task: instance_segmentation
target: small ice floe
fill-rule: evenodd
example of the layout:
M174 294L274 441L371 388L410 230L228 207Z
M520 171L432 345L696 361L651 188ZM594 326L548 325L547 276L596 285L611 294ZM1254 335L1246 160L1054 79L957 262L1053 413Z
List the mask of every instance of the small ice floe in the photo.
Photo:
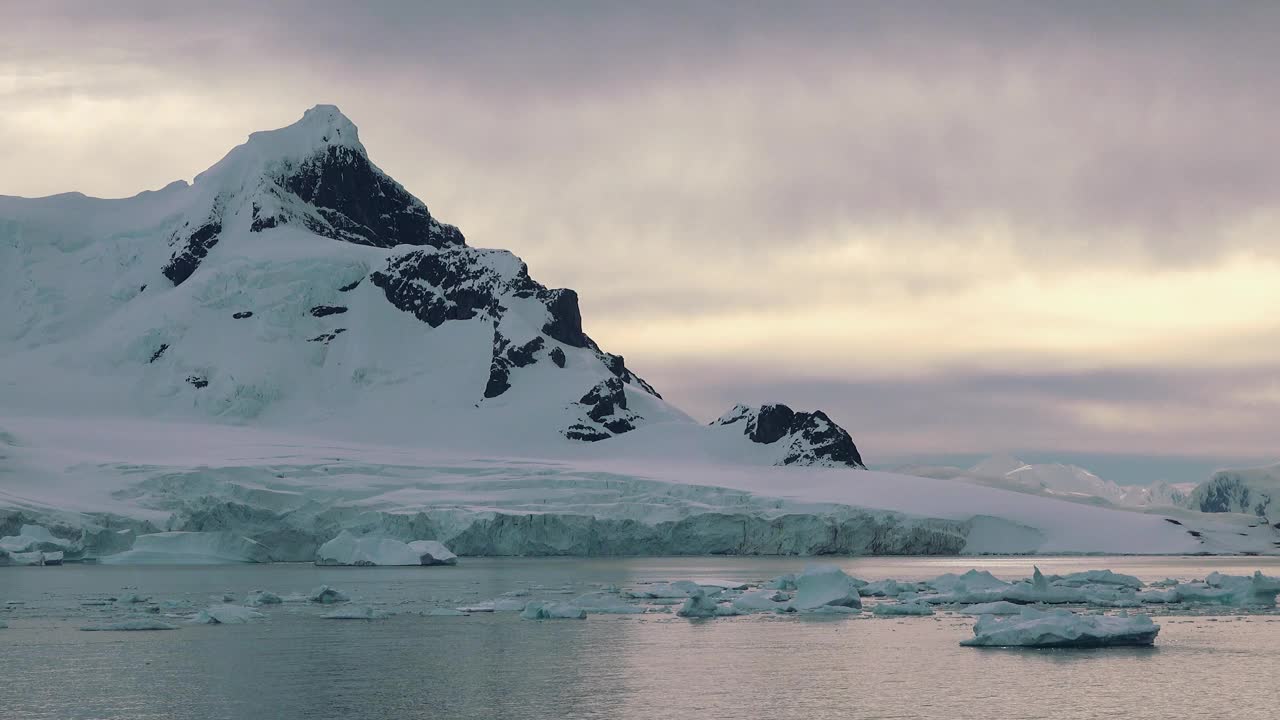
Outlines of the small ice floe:
M347 620L369 620L382 619L388 617L387 613L376 610L368 606L350 606L319 616L324 619Z
M426 611L424 615L429 616L452 617L464 617L468 615L468 613L456 609L448 608L433 608Z
M998 602L983 603L971 605L960 609L958 612L965 614L978 616L983 615L1018 615L1028 606L1006 601L996 601Z
M798 610L811 611L826 606L838 606L861 609L861 601L855 579L847 575L839 568L833 565L809 565L796 579L796 593L792 603Z
M313 590L307 597L307 601L322 604L333 604L346 602L350 599L343 593L326 585L323 585Z
M859 588L859 594L864 597L897 597L904 593L915 592L919 589L915 583L900 583L892 578L870 582Z
M679 617L694 618L708 618L717 616L718 603L699 588L696 593L689 596L676 613Z
M1055 578L1054 583L1071 586L1092 585L1111 585L1130 588L1136 590L1144 586L1141 580L1134 576L1116 573L1108 569L1078 572Z
M766 589L745 592L733 599L732 606L740 613L771 612L786 612L792 609L787 602L791 598L780 590Z
M972 569L962 574L947 573L922 583L941 593L958 592L970 592L984 590L999 590L1009 587L1010 583L1000 580L989 572Z
M247 606L258 606L282 604L282 598L274 593L267 591L255 591L249 595L246 601Z
M519 616L524 619L534 620L557 619L584 619L587 613L584 609L568 603L554 602L528 602Z
M0 629L7 629L8 627L7 623L2 619L0 619Z
M148 602L151 598L147 596L142 596L136 593L131 593L121 597L118 602L122 604L138 604Z
M144 631L167 630L177 630L176 626L156 620L147 618L138 618L112 623L80 627L81 631Z
M1082 588L1070 587L1063 587L1051 585L1038 567L1034 567L1034 573L1031 583L1024 582L1015 584L1005 590L1002 595L1003 599L1024 604L1036 603L1055 604L1085 604L1089 598Z
M570 601L570 604L581 608L592 614L638 614L646 612L643 606L628 603L617 595L605 592L597 592L581 595Z
M872 613L877 616L930 616L934 614L933 608L926 604L913 602L906 603L883 603L875 605L872 610Z
M249 607L232 605L213 605L200 611L188 621L194 624L245 624L254 619L267 617L265 615Z
M990 615L981 616L973 628L975 637L961 642L962 646L983 647L1082 648L1153 645L1160 628L1146 615L1131 615L1123 614L1116 616L1076 614L1066 610L1040 611L1026 607L1019 615L1002 618Z
M764 589L773 589L787 591L793 591L797 588L795 584L796 578L796 574L785 574L772 579L763 586Z
M524 609L527 603L523 600L518 598L498 598L498 599L479 602L456 608L459 612L468 613L507 612L518 612Z
M658 583L627 590L622 593L627 597L643 599L681 599L693 596L697 592L705 592L704 588L696 582L685 580L666 583Z

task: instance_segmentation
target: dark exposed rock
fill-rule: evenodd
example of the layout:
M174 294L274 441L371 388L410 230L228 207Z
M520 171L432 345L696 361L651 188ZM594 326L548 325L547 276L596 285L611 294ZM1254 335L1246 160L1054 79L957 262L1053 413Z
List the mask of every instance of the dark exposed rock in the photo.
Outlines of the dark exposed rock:
M627 403L622 383L618 378L609 378L596 385L580 399L579 403L588 408L587 414L594 420L601 421L604 417L612 415L619 409L627 410Z
M149 363L153 363L157 361L164 353L169 347L169 344L163 343L157 348L149 359Z
M515 346L495 330L494 346L489 378L484 394L485 398L496 398L510 388L510 369L525 367L534 363L536 359L536 353L544 347L545 342L541 335L519 346Z
M754 442L762 444L784 443L785 451L778 465L840 465L863 468L864 464L852 439L846 431L835 423L822 411L809 412L796 412L783 404L769 404L755 408L739 405L711 425L727 425L742 424L744 434Z
M308 342L319 342L327 345L328 344L339 335L346 332L346 328L335 328L332 332L324 333L308 340Z
M253 316L253 311L243 311L241 312L237 312L233 314L233 319L245 319L249 318Z
M362 282L363 278L361 278L339 288L338 289L339 292L348 292L355 289Z
M562 369L566 366L566 357L564 351L558 347L554 347L549 354L552 362Z
M192 375L187 377L186 381L194 387L200 389L207 387L210 384L206 377L197 375Z
M577 293L570 289L542 289L537 294L538 299L542 301L551 317L541 330L551 338L573 347L587 347L590 342L583 330Z
M312 315L318 318L336 314L346 313L349 308L342 306L335 306L321 305L312 307L310 311Z
M189 222L171 239L170 244L178 246L169 260L162 269L163 274L177 287L192 275L209 252L218 242L222 227L220 220L212 216L208 221L183 236L189 226Z
M512 278L505 278L496 270L480 261L484 255L495 252L463 247L438 252L412 251L391 259L386 269L374 272L369 276L374 285L382 289L388 301L401 310L409 313L433 327L438 327L446 321L471 319L483 312L497 320L500 313L498 295L536 286L523 268Z
M563 432L564 436L568 439L589 442L593 442L607 439L613 436L610 433L604 432L594 427L579 423L572 425Z
M585 422L580 422L572 425L562 433L568 439L593 441L605 439L610 436L624 433L635 429L639 416L629 410L622 380L616 377L611 377L597 384L580 399L578 404L583 407L587 418L599 426L593 427Z
M315 208L324 222L309 217L303 219L311 231L333 239L386 248L398 245L429 245L440 248L465 244L464 236L456 227L438 222L423 204L397 183L376 169L362 152L343 145L331 145L279 180L282 188Z

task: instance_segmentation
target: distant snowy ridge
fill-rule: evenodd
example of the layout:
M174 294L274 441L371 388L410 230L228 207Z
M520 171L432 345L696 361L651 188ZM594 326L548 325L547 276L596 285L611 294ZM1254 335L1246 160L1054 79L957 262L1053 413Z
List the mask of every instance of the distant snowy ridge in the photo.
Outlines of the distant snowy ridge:
M1029 464L1010 455L993 455L967 469L948 466L907 466L898 468L898 472L942 479L950 479L1057 497L1078 502L1103 502L1121 507L1144 508L1170 508L1187 506L1194 483L1173 484L1161 481L1145 485L1121 485L1075 465L1056 463Z
M1194 509L1209 513L1242 513L1255 516L1280 527L1280 464L1262 467L1219 471L1208 480L1195 488L1190 497L1189 504Z

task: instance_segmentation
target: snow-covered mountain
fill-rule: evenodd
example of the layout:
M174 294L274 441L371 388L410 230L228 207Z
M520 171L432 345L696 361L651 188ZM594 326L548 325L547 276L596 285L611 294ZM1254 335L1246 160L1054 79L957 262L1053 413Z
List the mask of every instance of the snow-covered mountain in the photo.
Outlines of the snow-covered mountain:
M196 179L124 199L105 200L70 194L34 199L0 197L0 446L0 536L20 537L23 525L43 525L90 557L129 550L137 536L171 531L219 536L165 535L145 542L149 553L175 538L199 547L254 547L254 557L302 560L343 531L372 532L404 540L442 540L462 554L1124 552L1270 550L1271 530L1245 529L1250 519L1182 512L1177 520L1033 496L1014 486L1037 481L1017 467L989 487L866 471L852 436L821 411L797 411L780 404L735 408L709 425L696 422L585 333L575 291L545 287L512 252L476 248L371 162L354 125L333 106L317 106L287 128L255 134Z
M1210 513L1241 513L1256 516L1280 527L1280 464L1263 467L1225 470L1214 473L1210 479L1196 487L1190 495L1189 504L1192 509Z

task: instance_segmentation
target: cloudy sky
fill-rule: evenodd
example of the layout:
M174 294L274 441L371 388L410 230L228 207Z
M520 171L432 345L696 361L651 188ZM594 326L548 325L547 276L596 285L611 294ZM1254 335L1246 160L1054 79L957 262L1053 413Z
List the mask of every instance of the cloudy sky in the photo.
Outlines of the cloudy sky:
M1116 454L1153 457L1162 474L1189 480L1212 463L1280 456L1280 62L1280 7L1273 3L1053 3L631 3L467 3L220 3L204 9L181 3L9 3L0 8L0 134L5 140L0 193L33 196L72 190L108 197L129 195L199 173L253 131L287 125L314 103L337 103L358 126L372 159L480 246L511 248L543 283L579 289L588 331L697 418L710 419L740 400L823 408L851 431L871 462L1003 450L1071 457ZM1193 477L1176 477L1183 457Z

